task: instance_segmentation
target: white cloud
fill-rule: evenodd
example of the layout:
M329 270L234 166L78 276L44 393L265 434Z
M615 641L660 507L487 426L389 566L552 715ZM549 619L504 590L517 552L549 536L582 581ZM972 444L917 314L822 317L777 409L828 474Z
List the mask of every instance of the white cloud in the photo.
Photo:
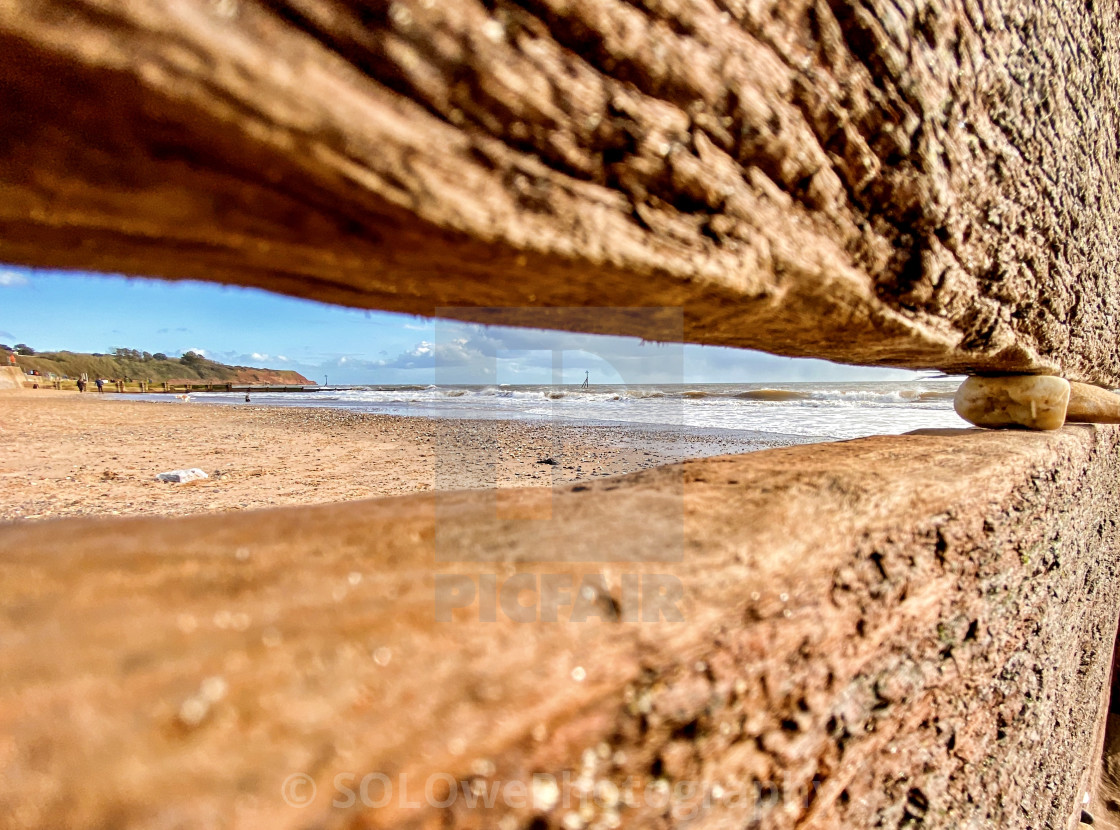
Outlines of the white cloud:
M27 276L15 270L9 269L0 269L0 287L17 287L27 285L29 281Z
M268 354L264 354L255 352L250 355L251 359L260 361L261 360L266 360L269 358Z
M289 358L283 355L277 355L276 359L283 362L289 362Z
M379 360L367 365L380 368L405 369L430 369L438 365L465 365L477 361L483 356L479 353L472 351L466 338L458 338L445 343L435 344L422 339L411 349L401 353L395 358Z

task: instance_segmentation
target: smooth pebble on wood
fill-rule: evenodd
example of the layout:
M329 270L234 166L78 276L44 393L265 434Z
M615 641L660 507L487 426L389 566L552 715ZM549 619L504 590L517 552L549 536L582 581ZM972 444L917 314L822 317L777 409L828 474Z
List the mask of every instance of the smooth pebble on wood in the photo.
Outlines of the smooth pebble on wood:
M1075 382L1070 382L1070 397L1066 417L1066 422L1101 423L1120 423L1120 394L1092 385Z
M1040 430L1056 430L1064 424L1070 397L1070 383L1065 379L1053 376L1020 375L997 377L968 377L957 391L954 401L954 409L963 419L977 426L997 428L1004 427L1021 427Z

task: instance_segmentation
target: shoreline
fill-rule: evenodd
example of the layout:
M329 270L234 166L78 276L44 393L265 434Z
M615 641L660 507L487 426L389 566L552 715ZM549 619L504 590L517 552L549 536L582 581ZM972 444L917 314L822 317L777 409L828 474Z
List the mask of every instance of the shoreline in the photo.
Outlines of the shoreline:
M336 408L257 405L202 405L50 391L4 396L0 439L0 521L36 520L67 516L178 515L345 501L425 491L544 486L605 478L694 458L747 452L808 442L803 437L699 427L459 418L366 413ZM189 467L201 467L211 478L182 485L157 482L157 473Z
M844 438L829 436L815 436L769 431L693 425L681 423L634 421L604 418L587 418L516 415L506 411L475 409L460 410L463 414L438 414L433 406L418 405L411 411L391 411L381 412L344 406L329 406L306 404L302 401L292 404L270 400L266 402L252 402L247 406L240 400L196 397L204 393L192 393L191 406L224 407L239 409L256 407L280 410L338 411L387 418L414 420L489 422L506 422L535 425L549 425L567 427L592 427L630 430L638 432L673 433L690 436L733 437L751 441L778 441L777 446L845 440ZM169 392L149 395L109 393L105 398L123 402L179 405L163 398L174 398Z

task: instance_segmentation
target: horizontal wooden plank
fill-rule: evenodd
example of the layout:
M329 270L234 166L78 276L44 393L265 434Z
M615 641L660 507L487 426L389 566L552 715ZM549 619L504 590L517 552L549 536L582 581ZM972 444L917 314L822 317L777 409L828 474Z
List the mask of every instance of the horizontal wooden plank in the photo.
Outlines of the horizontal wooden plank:
M960 431L804 446L705 460L546 491L461 492L272 511L159 520L54 521L0 526L0 735L4 735L0 811L25 827L464 827L681 826L660 795L668 787L673 809L696 810L688 827L897 827L908 814L930 827L1065 826L1085 788L1116 627L1116 523L1118 428L1079 426L1048 434ZM431 806L449 784L456 787L525 786L538 800L470 810L462 794L446 809ZM643 576L659 598L655 623L630 601ZM397 787L387 805L376 778L363 806L358 784L377 772ZM561 783L570 774L569 805L554 803L546 774ZM602 796L581 815L576 787L587 785ZM536 589L502 599L510 578ZM709 793L707 807L687 795L693 783ZM400 806L401 782L419 806ZM612 794L630 786L631 805Z
M659 338L667 333L623 310L634 305L683 310L685 340L864 363L970 371L1059 371L1072 379L1120 384L1116 289L1119 135L1115 103L1100 91L1120 86L1120 30L1106 5L1016 1L1000 4L891 2L696 2L405 0L367 5L333 0L10 0L0 10L0 261L242 284L353 306L544 326L522 307L577 307L549 326Z

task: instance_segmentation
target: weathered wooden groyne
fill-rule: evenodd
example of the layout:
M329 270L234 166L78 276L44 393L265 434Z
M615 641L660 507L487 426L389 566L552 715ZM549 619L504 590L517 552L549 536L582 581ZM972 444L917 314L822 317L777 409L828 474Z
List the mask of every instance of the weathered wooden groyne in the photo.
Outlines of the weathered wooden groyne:
M965 432L872 439L697 462L551 493L548 520L535 519L528 492L423 496L189 521L71 521L1 527L0 714L7 738L0 806L21 826L440 827L1076 827L1085 793L1095 791L1118 619L1116 426L1069 426L1053 434ZM747 347L861 363L972 372L1031 372L1114 386L1120 379L1116 288L1119 140L1120 21L1113 6L1008 0L1004 3L472 0L202 2L13 0L0 6L0 261L252 285L331 302L441 316ZM519 623L496 598L511 578L542 595L566 584L585 621ZM528 795L469 807L495 784ZM632 586L661 589L648 620Z
M317 385L248 383L200 382L192 383L163 383L141 390L156 393L228 392L299 392L320 391L321 387Z

